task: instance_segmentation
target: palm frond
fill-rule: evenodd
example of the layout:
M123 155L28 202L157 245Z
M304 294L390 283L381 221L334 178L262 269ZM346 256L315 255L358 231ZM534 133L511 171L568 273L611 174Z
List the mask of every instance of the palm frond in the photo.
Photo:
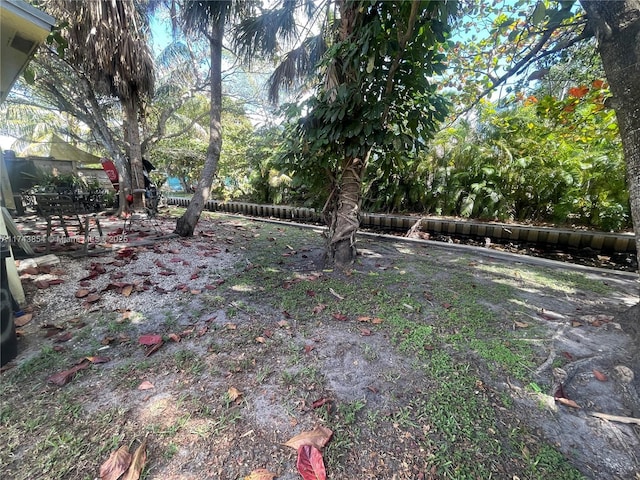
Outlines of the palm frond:
M324 35L320 34L308 38L297 48L287 52L268 80L268 91L269 99L276 104L279 98L279 93L282 88L289 89L296 85L298 81L307 78L317 72L318 65L327 48L326 40Z
M298 27L296 21L296 16L302 1L307 14L313 14L308 4L308 0L283 0L279 7L262 11L259 15L242 20L235 29L234 43L241 56L248 64L254 58L264 55L274 55L280 47L281 42L293 44L298 34Z

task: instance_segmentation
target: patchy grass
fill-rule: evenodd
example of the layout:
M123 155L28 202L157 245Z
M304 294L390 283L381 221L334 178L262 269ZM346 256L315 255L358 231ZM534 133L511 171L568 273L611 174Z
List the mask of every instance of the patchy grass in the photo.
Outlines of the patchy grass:
M479 478L582 479L580 471L532 427L526 424L511 391L502 387L508 378L522 385L539 385L532 372L544 359L513 322L532 312L520 292L537 290L565 295L577 289L607 295L601 282L580 276L520 266L516 274L507 266L477 264L472 258L431 256L426 249L364 243L371 251L346 276L321 267L322 241L315 231L206 214L225 244L242 258L230 269L209 268L212 280L222 280L215 290L186 298L180 308L186 320L171 311L159 311L156 319L140 319L146 330L167 334L184 331L181 342L169 342L148 358L135 340L139 326L106 314L80 332L77 344L64 353L54 351L50 343L41 342L16 367L4 373L0 387L3 402L0 411L0 469L10 478L95 479L100 465L118 445L132 445L147 436L149 443L149 462L143 478L245 478L254 468L265 467L281 476L295 474L295 453L280 445L297 433L323 424L335 432L323 453L330 478L448 479ZM98 352L104 335L125 339L108 346L112 362L79 372L70 385L60 388L46 384L46 377L68 367L89 351ZM545 335L543 327L532 324L526 334ZM145 379L155 384L151 390L137 390Z

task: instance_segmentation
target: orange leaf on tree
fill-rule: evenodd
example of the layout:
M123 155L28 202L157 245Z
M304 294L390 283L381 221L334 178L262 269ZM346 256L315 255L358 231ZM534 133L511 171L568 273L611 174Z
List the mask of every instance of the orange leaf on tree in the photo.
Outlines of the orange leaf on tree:
M569 89L569 95L576 98L581 98L585 96L586 96L589 91L589 87L585 86L581 86L579 87L573 87Z

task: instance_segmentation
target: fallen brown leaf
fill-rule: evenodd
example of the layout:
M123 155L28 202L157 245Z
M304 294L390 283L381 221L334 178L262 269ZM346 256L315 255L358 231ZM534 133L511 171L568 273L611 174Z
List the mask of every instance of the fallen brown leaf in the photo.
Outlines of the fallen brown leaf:
M145 438L135 451L128 470L122 480L139 480L140 477L145 465L147 457L146 449L147 443L147 439Z
M579 409L581 408L575 401L565 398L557 397L559 398L555 398L556 401L562 404L573 408Z
M78 371L88 368L91 363L89 360L85 359L82 362L67 370L52 375L46 380L50 383L52 383L58 386L63 386L70 382Z
M232 386L228 389L227 394L229 398L232 402L237 400L242 396L242 392L240 392L237 388Z
M33 317L33 313L26 313L26 314L19 316L14 319L14 323L16 327L21 327L27 324L31 321Z
M112 452L108 460L104 462L100 468L100 480L118 480L127 470L131 464L132 458L126 446L121 446L118 450Z
M155 387L152 383L146 380L139 385L137 389L140 390L145 390L154 389Z
M265 469L256 469L251 472L250 475L245 477L244 480L273 480L277 475Z
M314 430L302 432L302 433L293 437L284 444L284 445L292 448L296 450L301 446L306 445L310 445L320 450L328 443L333 433L329 428L322 426L317 426Z

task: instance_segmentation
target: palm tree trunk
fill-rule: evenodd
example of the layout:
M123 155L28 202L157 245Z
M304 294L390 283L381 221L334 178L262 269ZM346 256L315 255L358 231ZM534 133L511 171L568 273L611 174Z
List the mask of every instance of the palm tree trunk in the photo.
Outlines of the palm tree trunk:
M217 171L222 145L222 130L221 121L222 99L222 79L221 74L222 52L222 44L225 19L225 15L220 15L213 26L210 38L210 53L211 69L210 82L211 94L210 117L210 137L204 166L194 194L184 214L177 220L175 233L183 237L192 236L201 214L209 197L214 178Z
M347 269L355 262L357 253L355 236L359 227L362 196L362 180L368 159L369 153L363 158L348 158L343 161L342 173L335 191L325 210L325 218L329 227L326 257L327 263L341 270Z

